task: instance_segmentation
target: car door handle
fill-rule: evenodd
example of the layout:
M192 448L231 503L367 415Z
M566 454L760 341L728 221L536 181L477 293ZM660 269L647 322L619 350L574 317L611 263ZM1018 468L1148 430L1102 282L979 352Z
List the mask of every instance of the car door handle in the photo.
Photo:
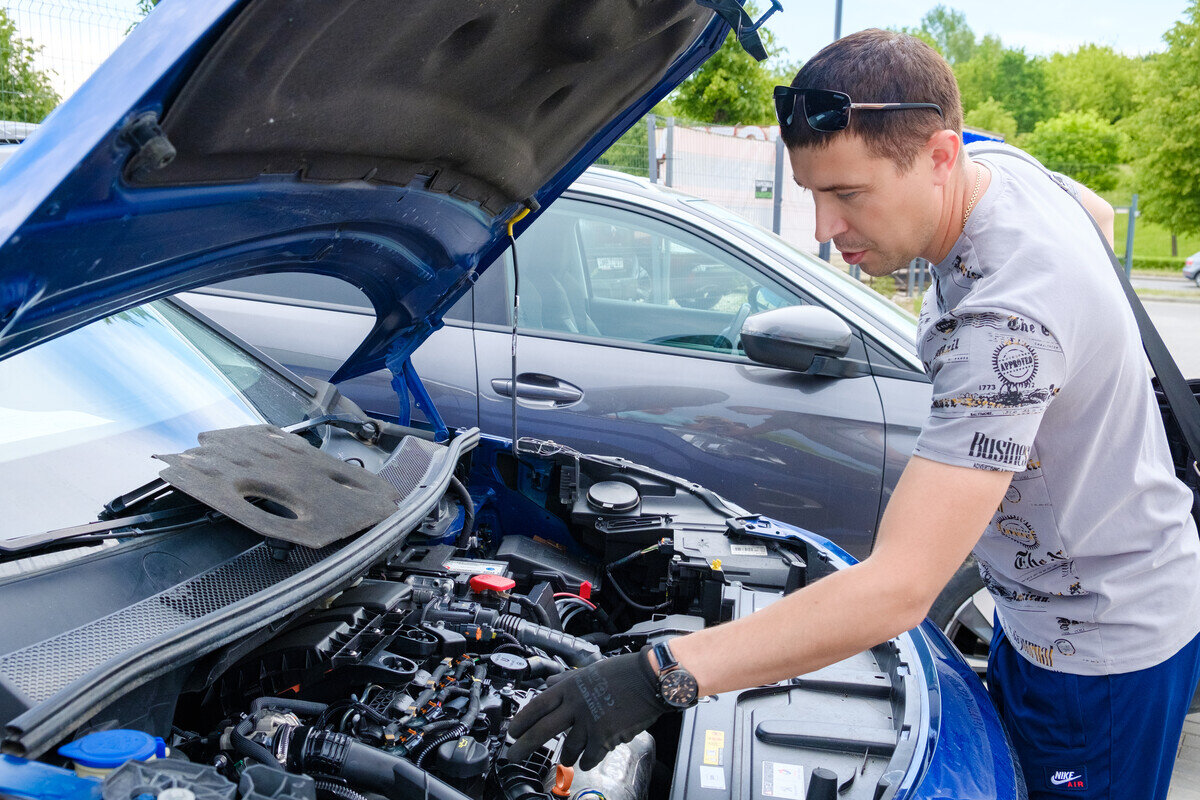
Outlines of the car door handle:
M521 401L554 407L564 407L580 402L583 397L583 391L576 386L551 376L533 373L523 373L517 376L516 398ZM512 380L497 378L491 380L492 389L499 395L505 397L513 397Z

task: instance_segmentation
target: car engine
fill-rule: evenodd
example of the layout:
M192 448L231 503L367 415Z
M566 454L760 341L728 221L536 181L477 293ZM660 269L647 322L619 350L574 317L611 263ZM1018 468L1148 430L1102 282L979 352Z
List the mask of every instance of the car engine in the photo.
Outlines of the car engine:
M665 639L745 616L836 570L836 555L823 545L737 508L697 485L625 462L525 441L517 452L487 439L459 461L438 503L379 560L344 584L209 653L195 657L100 709L54 752L74 773L43 762L0 763L0 789L42 784L41 769L55 770L53 780L85 779L93 800L260 800L398 800L415 796L443 800L644 800L653 796L679 798L752 780L743 752L771 766L776 783L803 769L827 768L847 797L891 797L915 751L920 689L910 645L896 639L821 672L745 692L708 697L683 714L669 714L587 772L560 764L561 736L517 764L506 758L509 722L555 675ZM165 591L158 602L181 607L191 596L222 591L204 575ZM255 543L253 535L224 521L230 554ZM275 563L287 565L300 549L274 546ZM341 456L349 462L370 454L351 441ZM197 543L195 531L164 542Z
M318 796L352 798L377 796L531 800L555 797L646 799L656 761L655 738L644 733L588 772L558 765L558 739L518 765L504 759L509 721L554 675L728 618L733 606L721 596L730 576L791 590L805 581L805 561L788 546L730 545L725 514L715 514L701 498L622 468L566 453L534 470L517 468L508 481L527 479L526 496L541 484L550 505L570 520L576 556L550 535L495 535L504 525L503 513L471 495L494 496L476 478L470 491L458 480L402 551L365 577L231 664L202 694L179 699L171 750L236 782L250 768L312 778ZM696 506L675 515L651 513L656 497L680 506L685 495Z

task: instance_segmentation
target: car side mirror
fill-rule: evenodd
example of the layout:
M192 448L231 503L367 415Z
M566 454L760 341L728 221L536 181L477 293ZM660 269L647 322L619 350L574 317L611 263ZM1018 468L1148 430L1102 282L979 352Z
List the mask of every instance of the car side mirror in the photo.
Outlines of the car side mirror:
M741 328L741 342L746 354L751 360L765 365L800 371L808 371L817 357L840 358L846 355L853 340L853 331L847 323L827 308L816 306L788 306L755 314L747 317Z

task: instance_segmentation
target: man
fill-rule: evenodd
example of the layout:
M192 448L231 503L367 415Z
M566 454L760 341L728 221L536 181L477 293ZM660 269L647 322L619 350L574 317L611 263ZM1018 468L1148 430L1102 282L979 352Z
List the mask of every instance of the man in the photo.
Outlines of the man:
M887 276L920 255L933 263L934 283L922 306L918 347L933 384L932 410L882 519L875 549L865 561L805 587L747 618L674 639L668 649L625 655L564 675L513 720L514 760L567 728L562 761L589 767L671 708L689 704L693 689L706 695L779 681L829 665L914 627L972 549L997 604L998 627L989 664L989 687L1015 745L1032 797L1164 798L1184 717L1200 668L1200 552L1187 489L1175 479L1135 323L1095 228L1077 199L1111 232L1111 210L1090 192L1023 159L1019 151L970 157L961 144L962 108L955 80L947 63L923 42L901 34L869 29L827 46L801 69L791 87L777 87L776 103L796 182L813 193L818 240L832 239L846 260L874 276Z

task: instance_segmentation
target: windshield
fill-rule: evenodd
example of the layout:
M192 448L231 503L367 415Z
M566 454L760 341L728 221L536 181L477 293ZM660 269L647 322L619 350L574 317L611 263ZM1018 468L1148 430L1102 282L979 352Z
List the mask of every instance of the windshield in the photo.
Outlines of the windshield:
M268 423L287 425L305 419L313 403L302 391L244 351L165 300L111 316L0 362L0 485L6 498L0 540L94 521L105 503L154 479L165 465L150 456L180 452L196 445L199 432L236 426Z
M820 278L843 289L839 294L858 306L864 314L887 327L914 355L917 332L917 318L844 272L731 211L707 201L688 198L687 202L702 212L741 232L757 244L777 254L787 263L801 262Z

